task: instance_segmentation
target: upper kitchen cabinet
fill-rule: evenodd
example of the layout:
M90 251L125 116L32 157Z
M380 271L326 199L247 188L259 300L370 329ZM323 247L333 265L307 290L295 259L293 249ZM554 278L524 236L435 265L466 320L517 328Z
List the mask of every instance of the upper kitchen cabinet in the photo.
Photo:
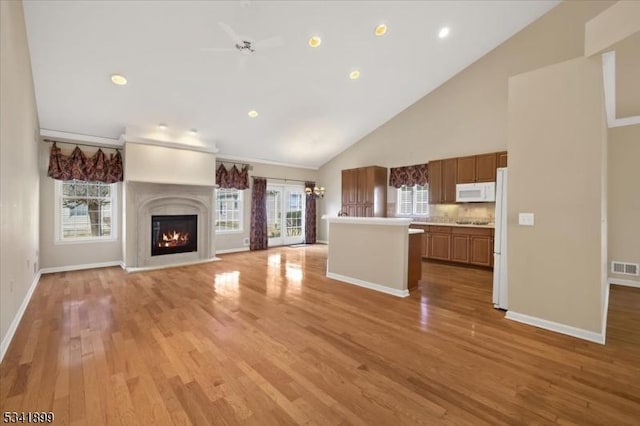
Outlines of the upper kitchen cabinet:
M442 176L442 170L443 160L437 160L435 161L430 161L428 164L428 175L429 183L428 181L429 188L428 192L429 198L429 204L439 204L443 203L442 187L443 183Z
M475 174L476 182L496 182L496 177L497 157L496 153L489 153L491 154L477 155L475 164L476 166L476 170Z
M498 168L502 168L507 167L507 153L505 150L504 152L500 152L496 153L496 157L497 165Z
M366 217L386 217L387 192L387 169L383 167L374 166L342 170L342 210L346 212L349 216Z
M476 183L476 156L468 156L466 157L457 157L457 175L456 183Z
M456 181L457 159L452 157L451 159L439 160L428 162L429 188L429 204L446 204L455 203L456 193Z

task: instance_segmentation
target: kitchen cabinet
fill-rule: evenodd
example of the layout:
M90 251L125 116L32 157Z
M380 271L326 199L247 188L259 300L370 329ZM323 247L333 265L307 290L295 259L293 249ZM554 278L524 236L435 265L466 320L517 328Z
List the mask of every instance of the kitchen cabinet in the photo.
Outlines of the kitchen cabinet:
M455 203L456 193L456 182L457 158L433 161L428 163L429 175L429 204L448 204Z
M500 152L496 153L496 158L497 168L502 168L507 167L507 160L508 156L506 151L502 152Z
M469 263L469 235L457 235L453 234L451 238L452 242L452 249L451 260L456 262Z
M442 187L443 183L442 178L442 165L444 161L440 160L428 162L428 166L429 204L440 204L443 202Z
M469 246L470 258L469 263L484 266L491 266L492 263L493 253L490 236L476 236L469 236Z
M433 259L444 260L451 260L451 227L445 226L429 226L428 230L430 237L430 244L428 248L428 257Z
M476 183L476 156L469 156L465 157L457 157L457 177L456 182L460 184L461 183Z
M442 187L441 191L442 197L442 202L446 204L456 203L456 194L457 172L457 158L452 158L450 159L446 159L442 161Z
M342 170L342 210L346 212L349 216L362 217L386 217L387 191L387 169L383 167L374 166Z
M475 182L495 182L496 180L497 157L496 153L488 153L490 154L477 155L475 163L476 168L475 175Z
M493 248L494 230L490 228L467 227L436 225L411 225L412 228L422 229L425 231L423 243L423 258L432 259L489 267L493 266Z

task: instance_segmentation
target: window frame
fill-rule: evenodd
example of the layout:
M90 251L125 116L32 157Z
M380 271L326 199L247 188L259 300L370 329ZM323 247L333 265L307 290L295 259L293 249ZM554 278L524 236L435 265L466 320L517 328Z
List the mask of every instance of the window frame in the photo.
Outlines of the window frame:
M244 194L245 190L241 190L234 188L216 188L214 198L214 225L213 227L216 234L235 234L244 232ZM238 207L239 224L239 228L230 230L228 229L222 230L218 229L218 219L220 210L219 209L219 204L218 196L222 191L233 191L237 192L239 196L238 199L239 209Z
M110 186L111 212L111 236L105 236L75 237L64 238L63 234L62 217L63 184L67 181L55 180L54 201L54 245L94 243L106 243L119 241L118 225L118 219L119 213L117 200L117 196L119 183L105 184ZM103 184L102 182L77 181L87 184ZM88 199L93 197L84 197Z
M428 185L420 186L422 185L416 185L411 187L405 186L396 189L396 216L403 217L420 217L429 215L430 205L428 201ZM426 205L427 207L426 212L416 212L418 192L418 186L422 187L427 192L426 196L427 198ZM411 213L401 212L400 209L402 204L401 201L402 191L407 192L407 188L409 188L411 192Z

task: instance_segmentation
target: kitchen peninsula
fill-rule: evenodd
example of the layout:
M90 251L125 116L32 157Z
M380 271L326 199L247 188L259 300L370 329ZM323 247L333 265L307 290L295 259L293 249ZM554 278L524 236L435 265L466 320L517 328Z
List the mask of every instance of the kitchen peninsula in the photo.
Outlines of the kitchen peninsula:
M408 229L412 219L404 218L345 217L333 217L323 216L328 223L328 246L327 277L352 284L400 297L409 296L409 289L417 287L421 274L421 260L423 229Z

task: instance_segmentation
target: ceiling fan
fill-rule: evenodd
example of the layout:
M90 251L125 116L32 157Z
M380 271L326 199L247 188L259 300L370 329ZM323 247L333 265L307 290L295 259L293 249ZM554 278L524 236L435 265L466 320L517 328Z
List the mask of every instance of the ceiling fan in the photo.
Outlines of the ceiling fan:
M238 71L245 71L248 57L257 51L260 51L264 49L270 49L279 47L283 45L283 41L281 36L275 36L262 40L256 41L251 38L238 35L231 27L231 26L223 22L218 22L219 27L226 33L233 43L233 47L222 47L202 48L199 50L206 52L238 52L242 55L238 57Z

